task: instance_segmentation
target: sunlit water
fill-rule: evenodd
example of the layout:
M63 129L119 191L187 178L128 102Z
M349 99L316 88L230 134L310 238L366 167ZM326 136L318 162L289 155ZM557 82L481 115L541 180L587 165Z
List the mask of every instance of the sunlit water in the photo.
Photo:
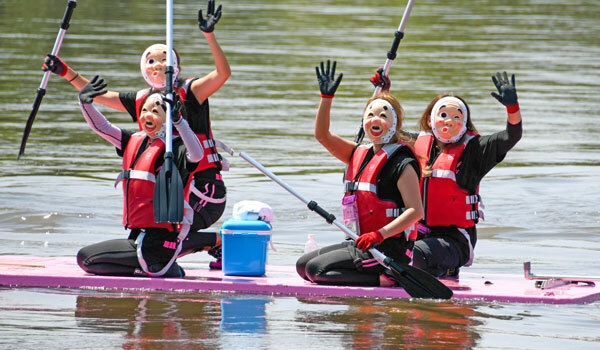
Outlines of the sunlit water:
M536 270L559 275L600 275L600 206L600 141L597 127L600 107L600 4L596 1L417 1L391 72L392 92L400 98L408 116L403 125L415 131L417 118L435 94L451 91L468 99L476 126L483 135L503 129L506 118L504 108L488 95L494 88L489 75L499 70L515 72L524 126L523 139L483 181L480 188L486 205L486 220L480 226L474 271L521 273L523 261L532 261ZM561 306L516 304L412 301L219 295L122 294L87 291L1 289L0 298L0 348L170 348L176 344L196 348L393 348L405 346L524 349L529 348L597 348L600 341L600 304ZM345 76L333 102L332 131L353 139L364 103L373 91L367 78L383 64L406 1L280 1L221 1L225 11L215 33L232 66L233 76L210 100L214 134L238 151L247 152L307 197L339 216L342 166L312 137L314 116L320 98L313 67L324 59L334 59ZM43 73L39 70L44 55L50 51L67 1L3 0L0 4L0 102L3 113L0 124L0 254L74 256L80 247L102 240L126 236L120 224L121 193L111 185L121 164L112 147L91 132L80 114L75 90L61 78L52 77L28 142L25 157L15 161L22 132ZM83 1L78 4L60 55L85 77L101 74L115 91L131 91L145 86L139 72L139 55L148 45L164 39L164 7L141 1L116 2ZM229 192L227 219L235 202L246 199L260 200L274 207L273 238L277 251L269 251L269 263L291 265L300 256L308 233L315 233L320 246L340 241L343 235L242 160L234 156L231 171L224 174ZM196 24L197 1L175 1L175 45L182 56L183 76L203 75L213 69L211 54ZM119 126L135 128L126 114L100 107ZM182 263L210 261L205 253L182 258Z

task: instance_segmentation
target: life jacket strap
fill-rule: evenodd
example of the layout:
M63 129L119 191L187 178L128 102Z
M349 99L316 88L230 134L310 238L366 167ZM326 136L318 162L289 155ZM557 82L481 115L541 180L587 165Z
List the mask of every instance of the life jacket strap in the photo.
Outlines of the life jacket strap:
M386 217L390 217L395 218L401 215L405 210L405 208L390 208L386 209Z
M450 170L445 170L433 169L432 171L432 175L430 176L437 178L445 178L450 179L454 181L456 181L456 176L454 172Z
M350 181L346 181L345 184L345 192L362 191L366 191L376 193L376 185L370 183L360 182Z
M149 181L154 183L156 182L156 178L155 174L148 172L137 170L122 170L117 177L114 184L115 188L121 180L133 179L144 180Z
M472 210L474 211L470 211L466 212L466 219L469 220L478 221L479 219L484 220L485 220L483 210Z

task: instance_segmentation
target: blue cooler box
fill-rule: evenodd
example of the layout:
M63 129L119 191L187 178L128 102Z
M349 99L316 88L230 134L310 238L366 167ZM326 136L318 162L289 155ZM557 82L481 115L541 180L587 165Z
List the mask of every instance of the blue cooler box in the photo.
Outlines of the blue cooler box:
M267 245L271 237L271 225L265 221L253 220L237 220L230 218L224 222L220 230L222 241L222 268L225 275L246 276L263 276L265 271L267 252Z

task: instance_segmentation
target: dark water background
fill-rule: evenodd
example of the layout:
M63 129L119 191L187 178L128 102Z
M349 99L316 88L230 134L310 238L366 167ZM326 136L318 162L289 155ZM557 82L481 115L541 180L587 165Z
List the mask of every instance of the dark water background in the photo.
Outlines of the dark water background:
M532 261L536 271L559 275L600 275L599 211L600 185L600 3L594 0L568 1L519 0L507 1L418 1L414 8L392 70L392 93L399 97L407 113L405 128L412 131L426 104L438 93L455 92L468 100L476 127L485 135L503 129L507 113L488 93L495 89L489 76L500 69L515 73L524 126L523 139L480 184L486 207L486 221L481 224L473 271L521 273L523 261ZM0 348L208 348L393 348L419 346L449 348L597 348L600 341L600 304L561 306L472 302L444 302L218 295L120 294L102 292L0 288ZM335 59L344 78L334 101L331 130L351 139L359 124L363 105L373 91L367 79L383 64L406 1L305 1L223 1L223 16L215 33L231 64L233 76L210 100L214 134L238 151L246 151L302 193L338 215L343 166L312 137L314 116L320 98L313 68L322 59ZM39 67L54 43L66 1L4 0L0 2L0 175L0 254L72 256L84 245L126 235L120 226L121 194L111 184L121 165L112 147L91 132L80 114L75 90L63 78L52 77L32 131L24 159L15 161L22 131L42 75ZM139 55L150 44L164 40L164 5L162 1L80 1L59 55L87 78L100 73L115 91L130 91L145 87L139 71ZM229 192L227 219L235 202L249 198L266 202L275 209L273 237L277 251L269 251L269 264L293 264L302 251L307 233L315 233L321 246L342 240L341 234L239 158L231 158L232 170L224 175ZM214 68L208 45L196 25L196 12L203 2L175 1L175 45L182 57L182 76L201 76ZM116 125L135 128L126 114L100 108ZM181 262L209 262L206 253L185 257Z

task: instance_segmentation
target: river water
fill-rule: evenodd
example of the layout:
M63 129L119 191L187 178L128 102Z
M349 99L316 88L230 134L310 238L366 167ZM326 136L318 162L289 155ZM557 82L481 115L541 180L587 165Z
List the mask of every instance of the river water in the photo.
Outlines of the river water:
M557 1L531 0L462 0L454 1L417 1L391 71L392 93L399 97L407 113L404 128L415 131L418 117L435 94L454 91L469 102L476 127L483 134L499 131L505 126L506 110L488 94L494 90L490 75L505 70L515 73L524 126L524 136L502 163L487 175L480 187L486 206L486 219L480 226L476 260L470 271L521 273L523 261L532 261L535 271L559 275L600 275L600 209L600 142L598 124L600 103L600 4L597 0ZM428 347L526 349L543 348L597 349L600 341L600 303L560 306L479 302L446 302L288 297L206 294L185 295L1 288L0 293L0 348L120 348L129 349L194 348L319 349ZM320 98L313 67L326 58L336 60L344 78L333 103L332 131L351 139L359 124L363 105L373 91L368 79L383 62L405 7L406 1L223 0L224 11L215 33L232 66L232 77L210 100L214 134L238 151L245 151L303 194L339 216L343 166L312 137L314 116ZM98 241L126 236L120 224L121 193L111 185L121 163L113 148L90 131L80 114L75 90L63 79L52 76L22 160L16 161L22 131L42 76L39 66L54 42L66 1L6 0L0 1L0 108L0 254L74 256L79 248ZM119 2L91 0L78 3L60 55L87 78L100 73L115 91L129 91L145 87L139 71L139 55L147 46L164 39L164 4L160 1ZM342 235L241 159L233 157L231 171L223 175L230 191L225 220L235 202L246 199L262 200L274 207L273 238L277 251L269 251L269 264L293 264L300 255L308 233L315 233L320 246L339 242ZM195 22L199 1L176 1L174 42L182 58L182 76L200 76L214 69L210 52ZM101 107L111 121L122 127L135 128L126 114ZM205 253L185 257L181 262L209 262Z

